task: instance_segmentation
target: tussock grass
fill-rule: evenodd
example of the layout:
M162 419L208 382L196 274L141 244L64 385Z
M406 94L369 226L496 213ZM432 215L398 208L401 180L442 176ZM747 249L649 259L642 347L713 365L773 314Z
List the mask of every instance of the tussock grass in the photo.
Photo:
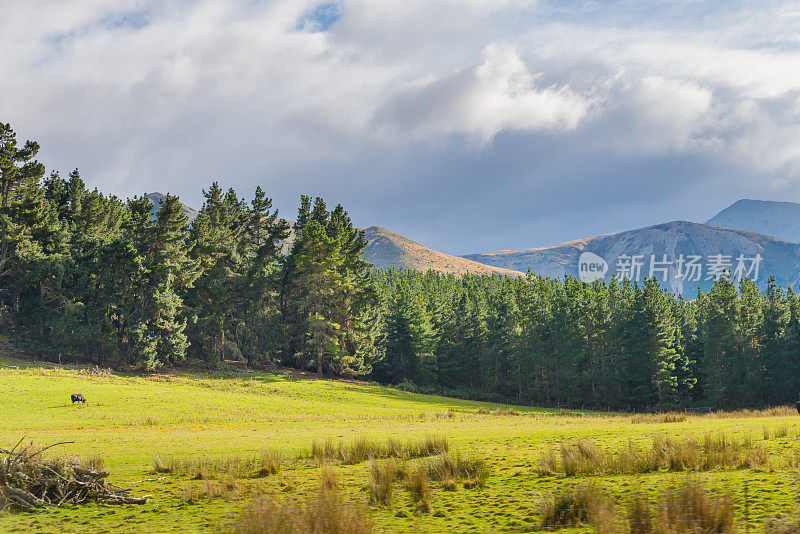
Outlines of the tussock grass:
M797 416L797 411L794 406L786 405L781 406L766 408L762 410L757 410L745 409L733 411L728 411L718 410L705 415L704 417L719 419L749 418L766 417L780 417Z
M648 423L664 423L685 422L687 417L685 413L681 412L664 412L666 413L646 414L638 414L632 417L631 423L635 424Z
M769 456L763 447L754 444L750 435L739 441L723 433L705 435L702 441L691 438L676 439L668 436L654 436L651 449L636 449L629 443L628 447L612 452L604 452L593 442L581 439L570 443L562 442L556 451L551 449L544 452L539 461L539 475L545 476L561 473L568 477L594 475L640 474L658 471L707 471L713 469L763 468L769 464Z
M259 456L247 457L233 456L222 459L214 459L203 457L188 459L181 459L175 458L165 461L159 458L154 458L153 473L170 473L199 480L213 479L225 477L240 478L261 478L273 475L280 471L282 457L278 451L263 451Z
M605 528L615 515L613 502L605 492L596 486L587 486L585 487L563 491L556 494L545 497L540 505L540 527L546 529L555 529L572 528L591 523Z
M772 517L768 517L764 522L762 530L763 534L800 534L800 520L794 519Z
M590 485L563 491L544 499L540 508L540 527L548 529L558 529L592 525L597 532L605 533L654 534L730 534L736 532L734 521L734 506L730 495L711 495L699 481L689 480L677 486L666 488L660 492L657 508L653 509L646 495L639 492L634 493L628 501L626 517L623 517L611 498L600 488Z
M459 454L450 454L446 453L430 459L421 466L426 470L429 479L438 482L442 481L450 483L460 480L466 480L465 487L484 487L486 479L489 473L489 469L484 460L476 457L464 457Z
M103 457L99 455L94 455L87 458L84 458L81 462L84 468L91 470L91 471L100 472L105 470L105 461Z
M372 461L368 483L367 487L371 503L387 506L390 505L393 489L394 482L404 470L399 465L397 460L393 459L389 459L382 462Z
M734 505L732 499L729 495L713 496L699 483L695 481L688 481L677 488L668 489L663 492L656 515L654 534L735 533L734 522Z
M635 493L628 503L628 510L629 534L654 534L651 506L648 498L640 493Z
M172 466L168 463L157 457L153 458L154 463L153 472L157 474L172 473Z
M338 478L333 468L328 465L324 465L321 470L320 491L337 489L339 487Z
M346 465L361 463L370 460L389 458L411 459L440 454L449 451L449 444L446 438L441 436L429 436L421 440L409 440L404 442L391 438L384 443L374 442L362 437L346 443L327 440L323 442L313 441L311 448L310 457L321 463L328 461L340 462Z
M427 513L431 511L429 478L428 471L423 468L419 467L409 473L406 480L406 488L409 492L416 509L420 513Z
M237 500L241 498L241 489L236 480L229 476L218 482L208 479L204 479L199 487L193 486L183 488L183 501L191 504L200 502L204 500L211 501L218 499L229 501Z
M229 527L227 531L242 534L366 534L372 532L373 522L368 516L366 504L346 502L340 490L322 488L316 494L308 496L304 502L293 500L280 500L275 497L261 498L250 503L239 517L236 523Z

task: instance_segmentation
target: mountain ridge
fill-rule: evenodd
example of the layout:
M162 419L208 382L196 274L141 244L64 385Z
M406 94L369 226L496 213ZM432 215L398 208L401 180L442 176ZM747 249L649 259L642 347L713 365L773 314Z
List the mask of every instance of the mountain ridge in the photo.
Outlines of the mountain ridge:
M800 204L787 201L775 201L748 199L741 199L717 213L717 214L705 223L714 226L747 230L775 237L789 242L800 243Z

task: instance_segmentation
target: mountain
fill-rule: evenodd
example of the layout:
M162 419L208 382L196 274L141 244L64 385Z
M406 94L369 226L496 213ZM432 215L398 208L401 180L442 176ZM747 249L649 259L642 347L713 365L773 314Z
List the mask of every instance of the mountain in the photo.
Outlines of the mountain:
M153 218L166 197L165 194L158 192L146 194L151 204L151 211ZM193 222L197 215L198 211L182 203L181 204L183 213L189 218L189 223Z
M366 229L366 236L369 242L363 254L364 258L379 268L404 268L425 271L430 269L445 273L462 274L466 273L481 274L495 274L509 276L523 276L524 273L498 266L493 266L446 254L427 248L407 238L377 226L373 226Z
M618 233L572 241L549 247L521 250L464 255L463 258L488 265L519 271L531 271L545 276L558 277L569 274L589 281L596 278L610 280L613 273L620 279L622 274L641 283L654 266L653 273L670 288L687 296L693 296L698 286L705 291L712 285L714 269L726 268L735 275L740 262L743 269L739 274L747 274L763 289L769 274L774 274L781 285L797 284L800 278L800 245L763 234L683 221L676 221ZM639 263L638 276L634 276L636 269L630 267ZM699 268L700 280L695 280Z
M742 199L733 204L708 220L706 224L728 228L742 229L769 235L790 242L800 243L800 204L792 202L764 201L760 200Z

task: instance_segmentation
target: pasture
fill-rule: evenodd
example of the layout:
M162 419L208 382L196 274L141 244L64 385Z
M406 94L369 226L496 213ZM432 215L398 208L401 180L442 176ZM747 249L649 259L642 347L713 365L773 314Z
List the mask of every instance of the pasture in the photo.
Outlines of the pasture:
M1 513L0 532L215 532L229 530L252 500L265 494L280 502L314 493L324 477L340 489L347 506L367 506L374 532L517 532L535 530L540 523L543 503L565 490L589 485L599 488L621 506L632 493L642 492L656 504L658 494L688 479L701 481L713 492L732 494L739 531L759 531L766 516L792 514L797 509L800 417L790 410L680 417L653 417L512 407L415 394L358 382L325 381L280 374L234 372L213 374L190 373L143 376L44 368L7 361L20 368L0 368L0 447L9 448L21 438L43 445L64 441L75 442L47 451L89 459L101 457L115 484L132 490L132 496L152 495L147 505L65 507L34 513ZM423 465L431 475L425 491L388 476L381 498L374 497L379 472L389 460L361 461L371 456L396 456L393 468L410 473ZM436 475L443 442L451 458L481 462L481 473ZM72 393L84 394L87 404L69 402ZM576 531L591 531L586 524Z

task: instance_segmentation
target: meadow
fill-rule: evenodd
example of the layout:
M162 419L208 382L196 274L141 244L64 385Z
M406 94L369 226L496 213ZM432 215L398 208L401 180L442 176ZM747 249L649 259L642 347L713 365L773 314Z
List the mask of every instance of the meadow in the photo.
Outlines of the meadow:
M540 529L547 505L573 490L589 487L602 493L622 511L633 494L643 495L656 507L661 494L689 480L701 482L713 495L730 495L737 529L759 531L769 516L790 516L797 510L800 416L788 409L754 412L655 416L554 410L491 404L410 393L355 381L320 380L292 374L237 372L124 375L98 370L69 370L1 360L0 448L9 448L22 438L43 445L64 441L74 441L47 452L101 461L114 484L131 489L134 496L151 496L149 504L110 506L92 504L30 513L0 513L0 532L221 532L233 530L253 502L302 503L322 485L338 488L341 506L361 510L376 532L522 532ZM70 405L70 393L83 393L86 405ZM571 532L593 530L584 523Z

